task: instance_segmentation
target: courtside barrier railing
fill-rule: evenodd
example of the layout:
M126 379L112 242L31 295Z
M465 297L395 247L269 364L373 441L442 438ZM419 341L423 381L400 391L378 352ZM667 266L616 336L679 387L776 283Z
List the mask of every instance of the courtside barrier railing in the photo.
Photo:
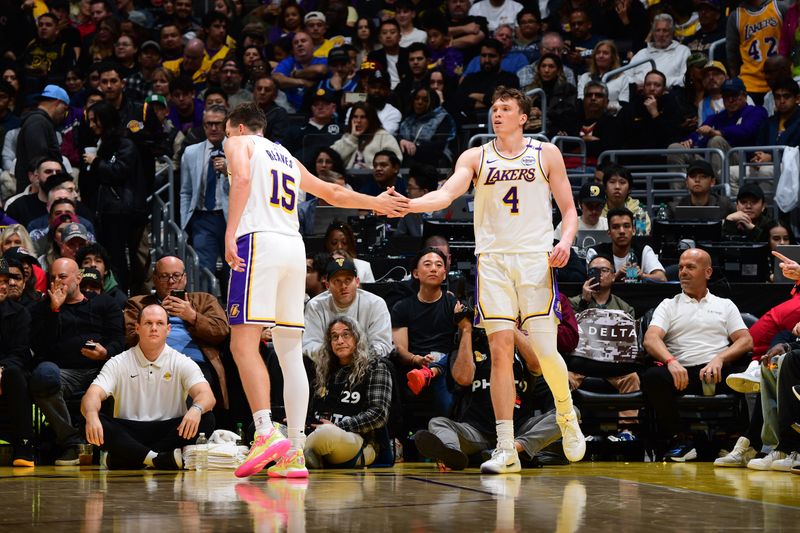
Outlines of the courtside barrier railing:
M738 147L731 148L727 154L726 166L729 170L733 167L738 169L735 182L732 175L731 180L736 189L749 182L767 183L771 184L770 193L774 194L781 172L781 166L785 145L775 145L773 146L760 146ZM772 158L772 162L758 163L750 161L756 151L768 153ZM771 173L760 173L756 171L761 167L771 168ZM757 172L750 172L751 169Z

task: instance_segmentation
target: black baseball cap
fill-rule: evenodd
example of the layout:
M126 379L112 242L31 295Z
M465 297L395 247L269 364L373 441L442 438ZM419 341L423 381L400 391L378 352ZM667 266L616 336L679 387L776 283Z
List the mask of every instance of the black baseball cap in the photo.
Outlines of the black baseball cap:
M326 270L326 274L329 279L337 273L343 271L350 272L357 277L357 270L355 264L352 259L338 258L336 259L331 259L328 264Z
M328 54L327 59L328 64L335 62L347 62L351 59L347 51L344 47L339 46L332 48Z
M688 176L699 173L716 178L715 173L712 166L707 160L698 159L691 162L688 167L686 172Z
M10 259L14 259L22 263L27 263L31 265L40 266L40 264L34 254L23 247L12 247L7 250L3 255L4 258Z
M737 195L737 201L747 197L755 198L755 199L764 201L765 197L763 190L758 185L750 183L752 184L747 184L741 187Z
M103 281L99 271L94 268L88 267L84 268L82 272L81 285L86 284L94 284L102 288L103 284Z
M593 183L586 183L581 188L579 194L579 202L584 203L606 203L606 198L604 188L597 184Z

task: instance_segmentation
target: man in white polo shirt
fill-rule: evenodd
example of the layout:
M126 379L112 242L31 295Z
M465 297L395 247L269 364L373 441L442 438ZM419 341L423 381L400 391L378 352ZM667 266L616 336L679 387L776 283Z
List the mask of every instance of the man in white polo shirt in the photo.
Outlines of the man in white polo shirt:
M713 384L715 393L733 393L725 383L725 376L740 369L735 364L748 363L741 357L752 349L753 341L733 301L715 296L708 291L708 282L712 273L711 259L707 252L699 249L689 249L682 253L679 263L679 277L683 293L661 302L655 311L644 338L644 346L647 352L660 365L647 368L640 375L641 387L654 411L662 444L668 439L673 439L664 457L679 462L696 459L697 455L693 442L686 433L688 427L682 427L675 397L684 394L703 394L703 387L710 393Z
M182 465L181 447L194 442L199 431L210 435L214 428L214 419L211 410L215 403L214 395L199 366L189 358L166 345L166 340L170 327L166 310L158 305L149 305L142 310L136 325L139 342L136 346L108 360L82 399L81 409L86 421L86 436L89 443L101 446L109 452L107 463L110 469L134 469L146 466L168 470L180 469ZM115 400L113 419L100 412L101 402L111 395ZM192 406L187 409L187 394L192 400Z

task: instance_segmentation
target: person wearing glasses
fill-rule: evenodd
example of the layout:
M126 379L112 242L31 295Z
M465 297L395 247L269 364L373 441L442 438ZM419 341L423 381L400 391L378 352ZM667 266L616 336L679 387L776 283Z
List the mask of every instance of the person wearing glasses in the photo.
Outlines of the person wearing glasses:
M128 349L135 346L139 341L136 325L143 309L152 304L160 305L167 311L170 328L166 341L167 345L184 354L198 364L204 376L211 386L217 400L217 404L227 409L229 404L225 372L220 355L222 344L230 332L225 311L213 295L205 292L186 292L187 278L183 261L173 256L164 256L156 262L153 275L155 294L131 297L124 308L125 344Z
M203 114L203 127L206 137L205 141L187 147L181 159L180 218L181 228L189 233L192 245L198 253L200 265L215 273L218 258L224 257L224 238L227 216L229 184L227 178L227 166L225 156L222 150L222 142L225 136L224 125L227 110L220 106L212 106Z

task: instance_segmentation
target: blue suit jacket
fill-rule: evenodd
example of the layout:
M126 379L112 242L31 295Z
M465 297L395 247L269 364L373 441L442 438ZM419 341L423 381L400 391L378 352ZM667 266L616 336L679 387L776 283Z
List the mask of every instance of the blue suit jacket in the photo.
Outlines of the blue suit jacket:
M200 143L188 146L185 150L181 160L180 207L180 227L185 229L200 200L200 191L203 186L202 175L207 163L205 155L209 142L206 140ZM221 203L226 221L228 214L228 198L230 187L229 181L225 179L222 184L222 194Z

